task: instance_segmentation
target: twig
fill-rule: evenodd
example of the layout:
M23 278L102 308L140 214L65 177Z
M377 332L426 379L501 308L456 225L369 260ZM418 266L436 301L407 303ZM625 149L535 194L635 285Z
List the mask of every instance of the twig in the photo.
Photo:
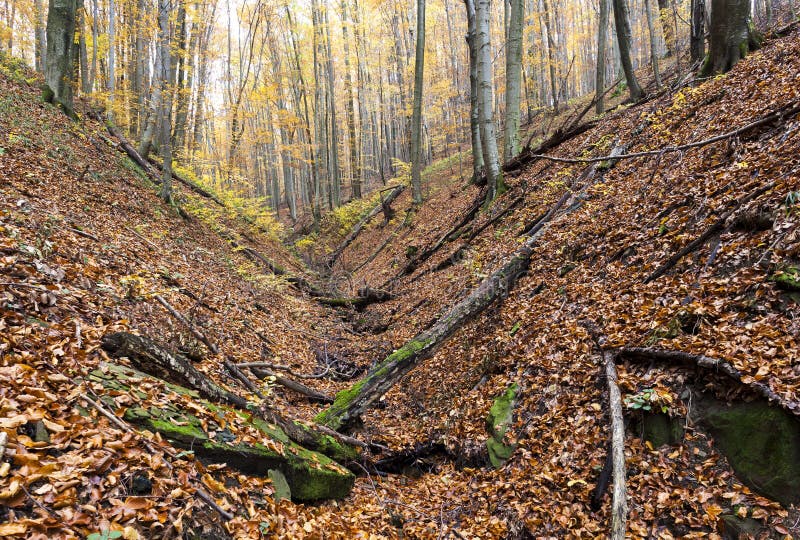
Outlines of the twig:
M157 251L161 249L154 243L145 237L134 229L127 226L124 226L125 229L133 234L146 243L148 246Z
M757 120L737 129L703 140L678 146L669 146L656 150L638 152L618 155L614 159L628 159L651 156L655 156L666 153L681 152L690 149L704 146L734 137L752 129L800 112L800 105L794 102L776 110ZM542 159L564 163L589 163L606 161L609 157L587 158L563 158L542 154L531 154L530 159Z
M100 242L99 238L92 234L72 227L66 227L66 230L75 234L79 236L87 238L95 241Z
M230 513L219 506L213 498L213 497L200 487L196 487L196 493L200 499L201 499L205 502L217 512L221 517L227 521L234 519L234 514Z
M319 379L325 377L331 369L327 367L324 372L309 375L295 372L290 366L282 364L278 364L267 362L247 362L245 363L239 363L235 365L239 368L246 369L256 368L272 370L278 370L285 371L294 377L304 379Z
M74 320L75 328L75 336L77 348L80 349L82 348L81 325L80 319L76 317Z
M2 460L3 456L4 456L8 440L8 436L6 432L4 431L0 431L0 460Z
M167 302L164 298L159 295L155 295L154 298L174 317L186 326L194 337L206 345L213 354L218 354L220 349L213 343L201 332L194 327L186 318Z
M252 394L256 395L259 399L264 400L265 396L251 380L232 362L227 359L223 361L223 365L232 376L240 381Z

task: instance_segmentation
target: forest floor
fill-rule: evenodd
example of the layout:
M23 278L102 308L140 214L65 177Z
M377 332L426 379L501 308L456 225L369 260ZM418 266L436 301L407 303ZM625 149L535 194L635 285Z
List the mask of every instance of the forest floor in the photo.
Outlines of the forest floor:
M222 537L341 538L605 538L610 518L608 499L595 512L589 497L605 460L609 429L599 353L586 324L602 335L602 348L650 345L725 359L743 374L741 386L681 366L625 362L617 366L622 394L633 397L648 389L675 416L686 414L685 387L698 384L728 400L747 398L750 383L765 383L788 404L800 402L800 331L797 296L776 284L800 260L800 119L796 113L700 148L621 160L603 174L591 175L591 164L534 160L508 179L510 191L477 216L467 230L477 230L520 197L512 209L465 244L451 240L406 276L401 274L410 257L436 242L480 196L480 189L443 170L432 172L429 200L411 212L409 189L393 204L397 215L387 223L377 218L348 246L324 280L307 269L269 221L257 227L242 221L234 204L223 208L179 185L183 217L156 197L155 188L107 139L103 126L90 120L74 123L39 99L35 77L15 62L4 59L0 84L0 429L9 439L0 464L0 536L27 538L82 537L113 529L126 538ZM198 357L197 367L224 386L237 387L220 366L226 356L242 362L264 358L306 374L316 373L325 359L335 358L340 366L367 369L427 326L495 269L519 246L523 229L561 198L566 189L580 196L556 216L536 246L529 271L501 301L464 327L366 413L354 436L399 450L438 447L439 451L404 464L402 472L363 468L348 498L306 505L274 500L272 481L218 464L205 464L149 432L123 430L90 406L97 389L84 377L109 359L99 345L103 334L127 329ZM640 105L615 108L595 127L550 151L560 157L602 157L621 144L628 152L657 151L730 132L779 109L800 104L800 31L770 40L725 76L667 91ZM800 537L800 512L758 495L742 484L704 431L688 424L681 443L653 448L631 429L625 441L631 538L719 538L722 514L744 514L763 524L771 537ZM361 310L328 308L246 256L244 246L258 251L292 272L351 296L364 285L391 290L396 298ZM514 383L520 388L510 435L515 451L497 470L485 464L486 417L495 398ZM322 408L281 387L269 387L275 408L309 420ZM733 218L661 276L645 283L651 273L733 209ZM162 307L154 296L164 298L221 348L213 355ZM192 402L143 384L149 405L192 407ZM319 253L336 246L347 233L332 226L313 242ZM353 381L317 378L305 382L332 395ZM222 524L219 513L194 494L201 485L233 519ZM148 495L137 495L132 483L143 474L152 485ZM142 395L115 395L119 415ZM236 437L249 437L233 419L227 418Z

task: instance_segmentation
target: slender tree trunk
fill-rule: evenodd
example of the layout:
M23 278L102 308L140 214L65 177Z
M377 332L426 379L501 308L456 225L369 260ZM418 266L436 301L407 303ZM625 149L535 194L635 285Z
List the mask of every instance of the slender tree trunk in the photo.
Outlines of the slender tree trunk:
M556 61L555 56L555 43L552 32L552 28L550 22L550 12L548 0L542 0L543 4L543 10L540 14L547 38L547 51L551 93L553 105L553 110L554 114L559 114L559 98Z
M605 110L604 102L605 86L606 54L607 35L609 12L609 0L600 0L599 11L597 52L597 59L595 79L595 86L596 114L603 114Z
M473 160L473 182L477 182L482 175L484 166L480 124L480 113L478 103L478 45L476 29L476 15L473 0L465 0L468 24L468 32L466 38L469 50L470 94L470 125Z
M705 56L705 0L691 0L691 13L690 50L692 63L701 61Z
M422 202L421 171L422 167L421 142L422 95L423 89L424 63L425 33L425 0L417 0L417 26L413 106L411 130L412 193L414 202L418 204Z
M341 177L338 153L338 128L336 110L335 85L335 78L331 42L331 29L329 17L329 7L328 0L325 0L323 15L325 39L326 67L326 90L329 126L328 130L329 138L329 163L331 186L331 193L330 200L332 209L341 205Z
M639 84L635 74L631 58L631 32L629 11L627 0L612 0L614 9L614 17L618 44L621 62L630 93L630 99L635 102L639 101L643 95L643 91Z
M490 0L477 0L475 7L477 40L478 44L478 103L480 116L481 134L485 172L488 185L486 200L488 206L495 198L506 191L499 159L492 107L493 103L492 97L493 89L492 62L490 31Z
M98 36L99 32L98 27L99 16L98 9L98 0L92 0L92 56L89 81L89 86L92 92L94 90L97 71L98 53Z
M42 0L34 0L34 47L35 67L36 71L41 73L44 71L45 59L46 38L45 33L45 26L43 22L44 14Z
M650 41L651 63L654 75L654 80L657 88L660 88L662 84L660 75L657 48L657 43L651 9L650 0L643 0L645 7L645 15L647 19L647 23Z
M350 163L350 175L351 193L353 198L360 198L362 195L362 173L359 161L358 142L356 137L355 118L355 107L354 100L353 83L351 71L348 8L348 0L341 0L341 12L344 54L346 102L346 107L348 134L349 155Z
M44 91L45 100L61 107L68 116L74 117L72 84L74 77L72 59L72 49L74 40L76 17L77 0L50 0L47 21L47 50L45 58L45 77L46 85Z
M78 47L81 87L82 94L87 95L92 91L89 85L88 58L86 38L85 11L84 0L78 0L78 16L77 23L79 38Z
M172 154L171 131L172 99L172 89L170 88L171 70L170 25L169 17L171 0L159 0L159 44L161 55L161 64L160 83L162 96L161 127L161 155L163 162L162 171L163 171L160 197L167 202L172 202Z
M114 122L115 92L116 94L116 34L116 7L115 0L109 0L109 11L108 34L109 45L108 46L108 84L107 89L109 97L109 102L107 114L108 120Z
M507 44L506 45L506 107L505 130L504 160L509 161L520 152L520 111L521 89L522 36L524 21L524 0L510 0L511 5Z

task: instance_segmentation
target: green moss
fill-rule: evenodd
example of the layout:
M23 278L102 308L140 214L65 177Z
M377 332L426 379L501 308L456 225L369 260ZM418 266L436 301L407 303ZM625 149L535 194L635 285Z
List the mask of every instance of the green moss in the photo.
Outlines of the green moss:
M778 271L770 277L770 280L774 282L779 288L789 291L800 291L800 268L791 266L787 266Z
M513 421L513 412L519 390L517 383L513 383L506 391L496 398L486 418L487 428L491 436L486 442L490 461L495 468L500 468L512 454L515 448L515 444L505 444L504 439L506 434Z
M764 402L737 403L730 405L714 400L707 399L699 401L695 413L714 438L714 443L727 458L739 479L754 491L786 505L800 503L800 422L789 414Z
M375 370L349 388L341 391L336 394L333 404L327 409L318 414L314 419L315 422L333 429L339 429L345 420L344 415L352 404L360 395L362 390L367 383L380 378L388 374L394 366L403 363L432 343L433 339L412 339L387 357Z

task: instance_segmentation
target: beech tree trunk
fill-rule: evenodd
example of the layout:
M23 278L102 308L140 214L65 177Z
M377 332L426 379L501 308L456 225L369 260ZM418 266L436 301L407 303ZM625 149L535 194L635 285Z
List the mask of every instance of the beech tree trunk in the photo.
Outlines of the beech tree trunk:
M424 69L425 27L425 0L417 0L417 28L415 58L414 92L411 131L412 192L414 203L418 204L422 202L421 170L422 169L421 138L422 97Z
M159 43L162 59L160 79L162 97L161 124L161 149L161 156L163 161L162 180L160 196L164 201L172 202L172 154L171 135L172 91L170 83L171 75L170 30L169 14L170 10L170 0L159 0Z
M491 43L490 34L490 0L477 0L475 5L478 69L478 107L485 174L487 179L488 188L486 198L487 205L506 190L500 165L493 114L493 85Z
M613 0L614 16L620 58L623 69L630 94L630 99L635 102L639 101L643 95L643 91L636 78L631 58L631 43L632 37L628 4L627 0Z
M675 32L670 20L672 13L672 8L670 0L658 0L659 15L659 19L665 44L666 52L666 56L669 57L675 52Z
M705 54L705 0L691 0L691 18L690 41L690 53L692 62L699 62L704 58Z
M470 107L470 125L473 161L473 182L477 182L481 176L484 167L480 128L480 116L478 104L478 67L477 52L478 48L476 30L475 11L474 0L465 0L468 25L468 32L466 38L469 49Z
M522 37L524 18L524 0L510 0L511 4L509 20L508 36L506 46L506 107L505 130L504 161L508 162L520 152L520 133L521 68L522 60Z
M45 87L43 93L44 100L60 106L68 116L74 117L72 84L74 78L72 58L72 50L74 39L76 20L77 0L50 0L47 19L47 48L45 58Z
M654 75L654 80L657 88L661 88L661 80L659 68L659 64L657 50L657 43L651 9L650 4L650 0L644 0L645 8L645 14L647 21L648 30L650 41L651 65Z
M606 51L609 11L609 0L600 0L599 11L598 34L597 57L595 87L596 114L601 115L605 109L604 103L605 87Z
M702 74L724 73L728 71L751 50L758 48L759 40L751 26L750 13L751 7L750 0L712 0L709 52L702 70Z

